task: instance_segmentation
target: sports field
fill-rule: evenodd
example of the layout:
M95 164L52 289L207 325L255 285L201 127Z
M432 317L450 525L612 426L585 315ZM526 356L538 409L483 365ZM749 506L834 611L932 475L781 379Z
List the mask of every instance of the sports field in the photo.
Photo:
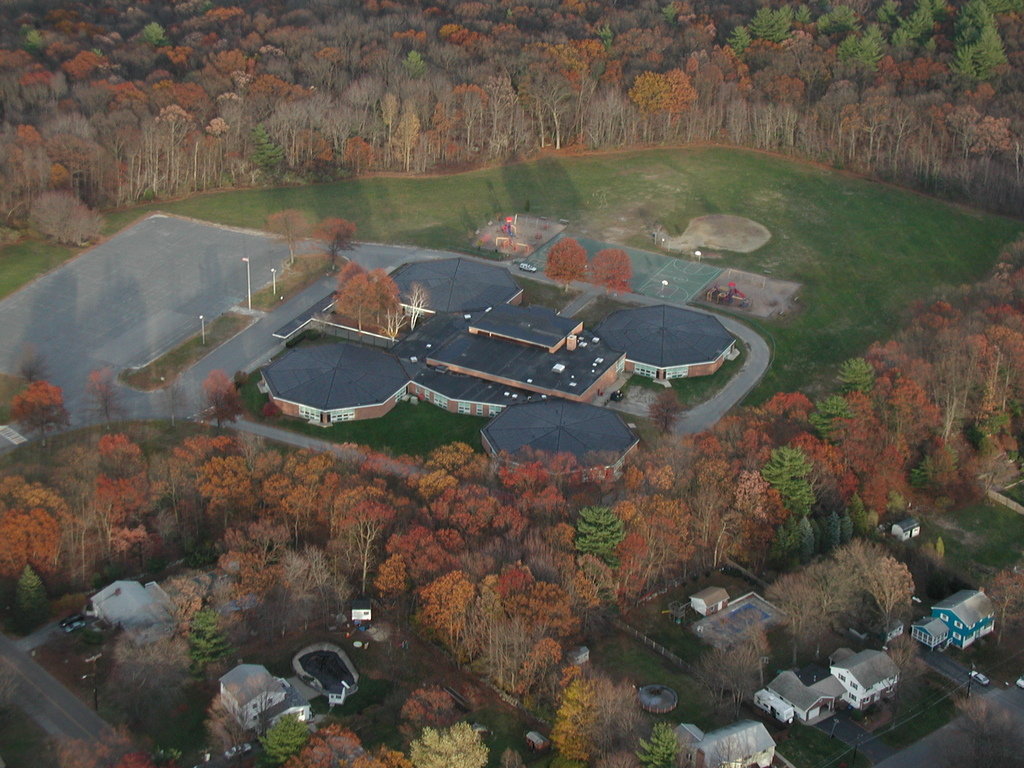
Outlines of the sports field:
M426 177L372 177L328 184L201 195L177 202L160 202L107 215L108 231L120 227L155 208L234 225L261 226L268 213L287 208L305 209L312 217L342 216L357 223L359 239L461 250L481 223L512 210L569 221L572 230L601 241L649 248L651 226L661 224L669 236L683 234L690 219L711 214L733 214L750 218L771 231L770 242L750 254L724 253L715 264L802 283L801 311L757 326L771 339L776 353L772 368L750 399L758 400L780 390L816 389L816 383L831 379L840 361L863 352L873 341L888 338L905 323L912 306L944 289L981 279L998 260L1000 247L1024 232L1022 221L994 216L824 168L751 151L704 147L621 152L578 157L545 156L535 161L446 176ZM28 246L24 243L14 255L19 274L30 275L35 267L24 263ZM9 260L6 251L0 251L0 276ZM53 257L44 247L37 262Z
M621 248L629 254L633 270L632 288L633 292L680 303L688 302L699 296L708 284L722 273L722 268L701 263L682 260L676 257L600 241L568 233L559 236L533 254L528 260L543 271L546 265L546 256L551 247L565 236L575 239L587 250L589 260L599 251L608 248Z

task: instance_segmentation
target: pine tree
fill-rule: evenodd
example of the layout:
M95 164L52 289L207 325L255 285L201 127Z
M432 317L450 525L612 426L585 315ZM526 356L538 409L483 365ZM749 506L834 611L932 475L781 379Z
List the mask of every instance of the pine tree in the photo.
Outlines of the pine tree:
M270 138L262 124L258 124L252 131L254 146L251 161L268 174L273 174L278 170L284 158L284 149Z
M792 24L792 9L788 6L784 6L776 10L772 10L766 6L761 6L749 24L749 33L753 38L766 40L770 42L780 43L789 38Z
M779 493L786 508L795 515L805 516L810 512L815 500L814 492L807 478L813 466L801 449L784 446L773 450L769 460L762 469L762 477Z
M824 519L824 523L822 527L822 550L825 552L830 552L839 546L841 542L841 524L839 516L832 510Z
M850 516L845 512L839 516L840 530L840 543L843 544L847 543L852 539L854 527Z
M885 0L878 8L876 12L876 17L879 22L888 26L893 27L897 25L900 19L900 12L899 5L893 0Z
M841 364L837 378L843 392L857 391L864 393L870 392L874 385L875 377L874 369L864 358L851 358Z
M298 753L306 743L309 738L309 730L307 724L301 721L294 714L283 717L259 739L264 751L261 760L261 765L271 768L283 764L292 756Z
M885 47L885 38L879 26L874 24L869 26L859 40L857 55L857 60L872 71L876 69L884 53Z
M854 10L848 6L836 6L829 12L824 14L819 18L817 26L819 32L829 35L855 31L860 27L860 23Z
M803 25L808 25L812 23L813 17L810 7L806 4L802 4L796 8L793 18L794 22Z
M37 573L27 564L17 582L15 600L15 622L18 629L26 633L40 624L46 621L49 615L49 608L45 588Z
M640 739L637 757L644 768L675 768L678 749L678 741L672 726L665 722L658 722L653 727L650 740Z
M141 36L145 42L155 47L167 46L169 42L164 29L159 23L152 22L145 25L142 31Z
M799 523L802 518L795 515L790 515L777 530L775 539L772 544L770 555L773 561L782 566L788 566L795 560L801 547L802 541Z
M209 664L225 657L231 652L232 648L218 626L218 616L212 609L204 608L196 613L191 621L189 639L189 653L192 660L193 672L200 673Z
M809 562L814 555L817 548L816 541L815 531L811 521L808 517L802 517L798 523L799 537L799 549L801 562L805 563Z
M851 498L846 511L852 523L854 531L858 534L864 536L871 534L873 531L878 519L877 514L866 508L858 494L854 494Z
M426 63L419 52L415 51L409 51L403 64L406 71L410 78L415 79L419 79L423 77L426 72Z
M620 564L614 550L625 536L623 521L608 507L587 507L580 510L576 526L577 532L575 540L576 549L582 554L590 554L599 558L609 565L614 567Z
M746 26L738 26L733 31L728 40L729 45L737 55L741 55L752 43L752 38Z
M832 395L816 403L816 411L809 416L808 420L823 437L828 439L835 427L837 419L847 419L852 418L853 414L846 399L839 395Z

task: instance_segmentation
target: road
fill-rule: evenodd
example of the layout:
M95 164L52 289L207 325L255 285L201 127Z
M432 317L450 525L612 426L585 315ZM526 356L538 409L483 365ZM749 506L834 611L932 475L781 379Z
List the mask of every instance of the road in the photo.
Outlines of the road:
M47 672L27 653L19 648L15 642L0 633L0 656L15 672L18 683L18 700L24 711L52 737L93 741L99 739L110 730L110 726Z

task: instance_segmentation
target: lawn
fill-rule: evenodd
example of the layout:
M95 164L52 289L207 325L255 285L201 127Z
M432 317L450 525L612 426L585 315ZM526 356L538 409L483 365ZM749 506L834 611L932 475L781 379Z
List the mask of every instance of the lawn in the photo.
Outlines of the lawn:
M787 739L777 743L777 750L797 768L814 768L822 765L837 766L850 766L854 768L869 768L871 761L858 751L855 764L851 762L853 748L848 746L813 727L795 723L789 730Z
M330 442L356 444L398 455L423 456L436 448L456 441L466 443L478 451L482 450L480 431L487 422L487 418L455 414L426 403L400 402L391 412L382 418L333 424L329 427L321 427L296 419L280 417L268 422L276 426ZM253 418L257 418L268 398L257 390L258 376L252 376L242 390L243 402Z
M276 287L274 283L252 294L252 305L255 310L272 311L280 302L288 300L331 271L327 254L315 253L297 256L293 264L284 268L276 277Z
M0 755L6 763L7 768L56 768L57 764L56 754L47 734L20 710L11 708L0 711Z
M938 536L942 536L945 547L946 560L957 569L972 577L983 576L1018 563L1024 550L1024 517L1002 506L991 504L978 504L926 520L923 524L925 535L932 544Z
M897 726L880 735L883 742L894 748L902 749L917 741L945 725L955 716L957 711L953 697L948 695L952 685L936 673L929 673L921 686L902 702L895 719Z
M33 279L58 266L77 253L76 249L36 240L23 240L0 249L0 298L5 297Z
M206 322L205 335L202 330L145 366L134 370L122 372L120 377L122 382L134 388L146 391L158 389L208 354L213 349L238 334L254 321L252 316L229 312Z
M591 330L610 314L617 310L636 307L636 304L629 303L606 296L599 296L573 315L574 319L582 320L587 328Z
M557 312L570 303L579 295L579 291L571 288L567 291L560 287L517 275L513 275L513 279L523 289L522 306L528 306L539 305Z
M1024 229L1023 223L962 208L896 188L814 166L750 151L704 147L622 152L575 158L545 157L535 161L453 175L421 178L366 178L321 185L203 195L177 202L162 202L108 215L108 228L119 228L146 211L159 209L240 226L261 226L268 213L284 208L301 208L317 218L341 214L358 224L361 239L467 250L474 229L499 213L523 209L529 199L531 213L570 219L570 232L647 247L644 222L659 221L671 235L682 231L693 216L730 212L763 223L772 233L771 241L753 254L727 254L715 263L802 282L801 312L765 325L775 341L776 363L756 392L755 399L806 385L808 378L829 378L840 361L863 352L872 341L887 338L905 322L907 307L941 287L979 280L996 262L999 248Z
M26 387L26 382L19 377L0 373L0 424L5 424L9 421L10 404L13 397Z

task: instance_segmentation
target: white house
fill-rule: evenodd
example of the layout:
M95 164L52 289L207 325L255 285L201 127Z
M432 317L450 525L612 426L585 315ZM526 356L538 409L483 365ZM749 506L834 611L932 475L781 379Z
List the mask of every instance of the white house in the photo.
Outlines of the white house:
M794 672L787 670L777 675L766 687L755 693L755 704L783 722L790 722L794 717L802 722L817 722L834 714L837 700L841 699L845 690L836 678L831 675L810 685L804 684Z
M848 648L840 648L831 657L831 673L844 689L841 699L856 709L863 709L893 691L899 679L899 670L895 663L883 652L875 650L865 650L855 654Z
M262 732L286 715L294 715L302 722L308 721L311 717L311 706L286 680L272 676L263 665L249 664L240 664L220 678L220 694L225 705L244 729Z
M891 527L891 535L901 541L907 541L912 538L919 536L921 531L921 527L920 522L913 518L907 518L900 521L893 523Z
M681 724L674 730L682 752L694 768L749 768L753 766L768 768L773 762L776 744L763 724L749 720L744 720L705 734L694 724Z
M150 582L144 585L136 581L123 580L114 582L95 594L91 599L85 613L113 625L132 632L137 636L158 636L168 634L174 630L173 612L170 598L156 582Z
M720 587L709 587L690 596L690 604L697 613L703 616L707 616L716 613L726 607L729 601L729 596L726 590Z

